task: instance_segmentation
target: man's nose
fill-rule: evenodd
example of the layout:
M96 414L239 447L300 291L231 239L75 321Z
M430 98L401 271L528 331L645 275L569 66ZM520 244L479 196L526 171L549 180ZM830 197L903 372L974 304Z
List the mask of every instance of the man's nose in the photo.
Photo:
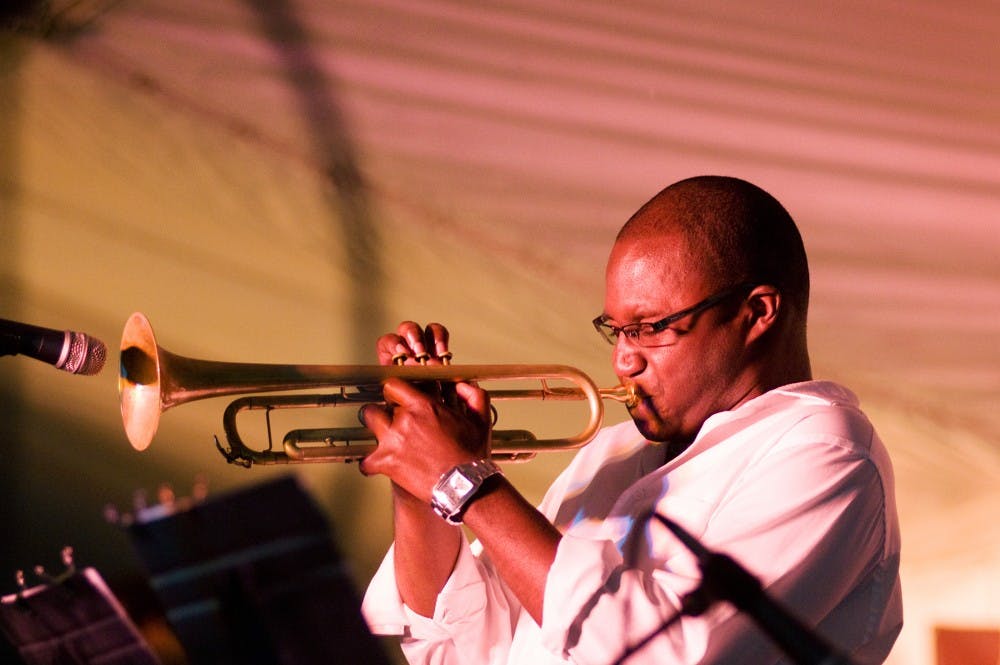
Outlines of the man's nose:
M613 369L618 377L634 376L642 371L646 365L642 350L638 345L624 334L620 334L617 338L614 345L612 360Z

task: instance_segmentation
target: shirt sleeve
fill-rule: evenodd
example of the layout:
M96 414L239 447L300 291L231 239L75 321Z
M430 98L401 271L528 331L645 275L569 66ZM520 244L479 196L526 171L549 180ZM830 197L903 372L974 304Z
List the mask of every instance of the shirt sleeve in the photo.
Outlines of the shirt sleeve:
M390 549L369 586L363 602L362 610L373 634L402 635L401 648L410 664L443 665L475 664L490 665L505 663L519 607L511 597L507 588L492 570L487 559L478 557L464 538L454 570L438 596L433 617L422 616L405 605L398 594L393 563L394 547Z

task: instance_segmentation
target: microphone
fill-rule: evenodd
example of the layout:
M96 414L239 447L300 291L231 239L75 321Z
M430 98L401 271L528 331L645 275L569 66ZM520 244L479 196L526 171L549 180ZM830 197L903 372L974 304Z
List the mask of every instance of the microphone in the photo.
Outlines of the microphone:
M852 665L852 661L768 596L759 580L729 556L709 550L693 536L672 520L658 513L651 516L661 522L695 555L702 573L701 586L692 593L686 613L696 616L704 611L716 600L725 600L744 612L798 665Z
M94 375L101 371L106 360L107 350L103 342L86 334L69 330L59 331L3 319L0 319L0 355L26 355L73 374Z

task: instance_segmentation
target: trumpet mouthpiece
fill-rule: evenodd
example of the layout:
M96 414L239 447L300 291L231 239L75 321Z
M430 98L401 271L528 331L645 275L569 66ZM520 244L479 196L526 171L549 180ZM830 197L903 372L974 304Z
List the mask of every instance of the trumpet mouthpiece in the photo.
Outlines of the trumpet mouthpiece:
M634 384L628 384L618 385L613 388L600 390L601 397L622 403L628 408L632 408L639 404L641 397L638 387Z
M630 409L638 405L641 398L641 394L638 387L634 384L629 384L625 387L626 395L624 401L625 406Z

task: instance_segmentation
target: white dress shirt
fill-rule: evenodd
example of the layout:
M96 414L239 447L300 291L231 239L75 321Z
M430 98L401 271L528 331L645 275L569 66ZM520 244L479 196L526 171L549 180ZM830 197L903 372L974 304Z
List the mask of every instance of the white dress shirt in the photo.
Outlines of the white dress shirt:
M883 662L902 626L902 602L898 575L900 544L891 465L887 453L852 393L837 384L816 381L784 386L707 420L690 448L664 465L662 446L645 441L631 422L607 428L580 452L550 488L539 509L564 533L546 580L542 626L537 625L509 591L477 543L463 545L453 573L438 598L433 618L422 617L402 604L395 586L391 549L366 593L363 610L374 633L403 635L402 647L410 663L537 665L560 663L612 665L623 652L677 613L681 597L698 585L701 573L693 556L663 525L647 518L652 510L673 519L711 550L727 554L760 579L767 593L860 665ZM626 660L630 664L775 663L789 661L748 617L721 601L699 617L684 617Z

